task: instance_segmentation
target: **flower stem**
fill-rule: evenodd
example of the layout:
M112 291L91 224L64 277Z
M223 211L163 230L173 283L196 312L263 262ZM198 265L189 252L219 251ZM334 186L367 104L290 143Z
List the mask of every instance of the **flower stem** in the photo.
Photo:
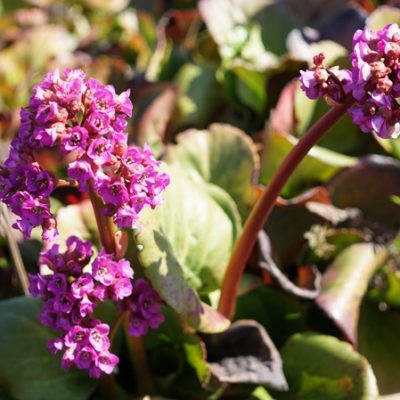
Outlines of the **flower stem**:
M127 312L125 311L121 311L118 315L112 326L109 338L110 338L110 342L113 343L118 330L120 326L123 321L127 316Z
M134 337L129 334L128 329L129 322L128 318L124 318L124 325L126 337L131 363L133 369L137 378L138 387L137 391L139 395L149 395L153 394L153 390L154 384L152 375L151 375L147 357L146 350L144 345L143 338L139 337Z
M255 244L259 232L264 226L282 189L295 169L311 149L322 137L344 114L355 100L350 96L345 99L344 103L338 106L334 107L312 126L309 130L298 142L279 167L271 179L266 189L257 202L247 219L240 237L236 245L225 273L221 291L221 295L218 308L218 311L231 320L234 315L238 288L245 266Z
M30 297L28 276L18 247L17 242L13 233L10 227L10 223L8 211L7 207L3 204L1 204L0 213L0 222L2 223L7 239L8 244L16 270L23 292L25 296Z
M104 216L102 211L104 204L102 200L99 196L93 189L91 183L89 189L89 194L92 205L95 215L97 225L99 232L101 244L102 244L107 253L115 253L116 248L115 241L114 230L114 225L112 219L108 217Z

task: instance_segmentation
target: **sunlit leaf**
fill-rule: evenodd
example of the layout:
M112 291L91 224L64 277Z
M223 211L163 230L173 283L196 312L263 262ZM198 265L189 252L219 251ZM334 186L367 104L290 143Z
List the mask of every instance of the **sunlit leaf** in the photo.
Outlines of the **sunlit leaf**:
M232 33L235 27L246 24L258 11L271 2L271 0L256 0L252 1L244 0L235 1L234 3L228 0L201 0L199 3L199 9L202 16L207 25L208 30L210 31L215 41L220 45L228 43L232 40Z
M235 241L234 230L231 220L219 205L207 193L200 185L194 183L181 172L175 168L169 168L171 183L166 192L164 203L155 210L147 209L141 213L140 225L141 229L135 237L136 244L140 246L139 259L145 269L146 275L167 303L180 314L186 317L191 324L200 331L218 331L227 327L227 320L208 306L201 303L195 289L204 294L214 290L219 287Z
M350 345L333 337L316 334L305 333L294 335L286 344L282 350L282 356L285 373L287 377L290 389L288 396L280 395L279 399L288 399L299 398L303 400L311 400L322 399L326 400L357 399L375 399L378 395L378 391L375 378L371 367L366 359L352 349Z
M168 163L178 166L190 176L193 181L211 183L224 189L235 201L242 216L245 217L255 201L254 179L258 171L259 165L259 159L254 144L241 130L228 125L212 124L207 131L190 130L181 134L177 138L177 145L168 147L165 158Z
M366 27L373 30L377 30L382 29L386 25L395 23L400 24L400 10L396 7L385 5L382 6L378 7L367 17L366 22Z

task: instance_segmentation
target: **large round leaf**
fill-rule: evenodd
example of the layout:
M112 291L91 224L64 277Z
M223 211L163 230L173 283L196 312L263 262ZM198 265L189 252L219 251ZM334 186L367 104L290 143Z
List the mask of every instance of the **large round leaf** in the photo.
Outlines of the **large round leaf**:
M148 209L142 211L140 221L140 232L134 237L141 250L138 256L148 278L167 303L179 313L186 317L193 326L201 331L211 331L224 329L227 325L227 321L215 311L201 303L195 289L202 294L206 294L218 288L221 282L234 244L236 240L235 229L231 221L232 212L229 216L201 185L193 183L184 173L171 166L168 170L171 179L171 183L166 192L164 203L154 210Z
M369 400L376 399L378 395L376 381L371 368L366 359L359 354L347 343L342 342L333 337L316 334L305 333L295 335L287 342L282 351L282 356L285 374L288 380L291 393L288 398L298 398L304 400Z
M259 168L259 159L253 142L240 130L229 125L213 124L206 130L190 130L181 134L177 138L178 144L167 149L166 162L181 167L194 181L212 183L224 189L235 201L242 216L246 216L255 201L255 192L253 184L253 179Z
M61 370L59 357L53 356L47 348L47 341L55 337L51 331L41 325L36 319L41 303L31 298L15 298L0 302L0 386L13 397L25 400L86 400L95 387L96 381L89 378L86 372L73 369L66 371Z

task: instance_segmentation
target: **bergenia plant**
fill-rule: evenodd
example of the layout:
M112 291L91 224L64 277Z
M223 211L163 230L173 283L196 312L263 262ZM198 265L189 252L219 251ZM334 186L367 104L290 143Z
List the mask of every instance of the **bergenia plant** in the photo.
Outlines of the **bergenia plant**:
M48 346L53 353L62 352L62 367L66 369L74 365L81 369L87 369L90 376L98 378L103 373L110 374L118 362L118 357L110 351L110 326L92 316L97 304L108 299L116 303L121 312L125 312L129 321L129 333L134 336L144 335L149 327L156 328L163 322L160 306L161 299L147 281L134 278L134 271L129 261L116 254L114 226L122 229L135 227L140 212L145 206L156 207L162 200L162 193L170 181L168 175L158 170L159 164L148 147L140 148L127 142L127 118L132 115L132 104L129 97L129 90L117 95L113 87L87 77L82 70L57 70L46 75L41 83L34 87L28 107L21 109L21 128L12 142L9 156L0 172L0 198L18 218L13 226L21 231L25 238L29 238L33 228L41 226L44 246L39 261L43 274L30 275L30 294L43 300L43 306L39 318L42 323L58 332L59 337L49 342ZM89 193L96 217L102 247L94 257L93 243L71 236L64 243L60 243L57 227L57 221L50 208L50 197L54 189L61 185L76 185L80 191ZM37 163L35 155L38 150L49 148L58 151L67 157L69 164L67 170L68 179L60 179Z
M152 343L161 338L175 351L178 367L173 372L161 373L160 386L168 389L176 383L194 385L187 393L194 394L200 381L205 393L192 398L218 398L223 395L231 383L266 385L272 382L274 390L288 390L280 355L260 323L238 324L221 333L235 317L241 279L257 241L262 253L268 239L264 228L283 188L307 153L346 112L364 133L372 132L381 139L394 139L400 136L400 29L397 24L391 24L378 31L358 30L352 39L351 70L325 66L326 54L315 54L311 68L300 72L300 87L310 100L325 99L331 108L299 139L262 191L247 175L256 175L258 156L251 140L236 129L224 129L220 136L204 131L189 131L181 142L166 149L159 136L160 152L171 165L170 176L174 174L183 182L190 183L196 196L204 195L205 202L195 203L186 186L179 193L183 200L176 207L171 194L153 216L161 209L159 230L140 221L161 203L170 179L147 145L141 147L128 143L127 122L133 111L129 90L118 95L113 87L88 77L81 69L49 72L35 88L27 106L20 111L20 131L12 141L8 158L0 168L0 200L8 206L15 216L13 227L22 232L24 238L30 238L34 229L41 231L42 244L39 260L40 273L29 275L29 293L41 300L40 323L54 331L54 336L48 343L49 352L61 355L61 368L82 369L95 379L113 373L121 355L113 346L119 324L124 321L126 329L132 337L144 336L161 326L165 318L162 312L165 299L168 326ZM97 224L99 243L74 236L61 240L57 218L51 206L52 192L64 186L86 193L91 202ZM234 80L246 75L251 59L244 45L234 51L242 54L239 63L223 63L218 75L224 74L237 85L246 103L264 111L264 104L258 105L266 82L259 73L260 65L252 71L248 82ZM145 272L128 261L126 231L145 229L151 233L142 240L147 247L137 258L144 264ZM151 80L168 73L154 64L174 53L166 31L162 44L158 46L146 77ZM40 151L49 150L59 154L68 165L59 175L41 165ZM105 301L114 303L120 315L111 327L96 315L98 305ZM238 20L240 37L251 39L257 54L264 33ZM225 160L232 165L239 159L247 157L243 165L246 170L238 179L225 178ZM191 14L178 14L176 26L180 29L188 25L186 45L192 49L191 32L196 30L197 23L178 23L180 18L197 18L198 12ZM148 372L147 359L139 354L135 372ZM188 72L202 83L208 67L200 73L193 63ZM261 287L266 282L253 276L242 286ZM215 220L220 221L226 237L220 238L218 229L208 235ZM174 87L163 92L162 102L167 103L176 94ZM238 147L233 163L224 140ZM351 389L353 381L335 379L334 385ZM302 239L324 231L324 227L314 226ZM356 367L356 375L373 375L366 361L361 373ZM204 162L196 153L198 143L209 158ZM214 207L212 211L193 209L192 203ZM327 381L326 386L332 384L327 378L318 376L309 386ZM181 230L179 205L185 202L183 222ZM253 364L259 354L266 357L256 369ZM191 225L200 225L206 232L190 231ZM239 352L250 343L250 354L243 355ZM181 101L191 112L194 101ZM223 47L224 37L218 38L218 28L215 43ZM221 356L225 347L231 346L232 354ZM214 148L210 143L215 137L222 138ZM160 103L159 98L152 105L151 115ZM206 2L202 0L201 12L207 12ZM215 387L211 374L221 380ZM359 237L352 232L351 239L358 243ZM175 172L180 156L185 159ZM190 212L200 216L197 220L191 218ZM207 336L196 336L196 329ZM175 219L164 217L169 211ZM325 249L331 250L330 243L325 243ZM172 114L172 100L167 109ZM162 20L164 29L170 24ZM166 116L159 117L167 125Z

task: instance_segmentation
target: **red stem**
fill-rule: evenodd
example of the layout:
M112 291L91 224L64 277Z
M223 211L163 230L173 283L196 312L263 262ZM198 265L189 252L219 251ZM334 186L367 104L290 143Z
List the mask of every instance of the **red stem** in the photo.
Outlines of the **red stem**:
M107 253L115 253L116 250L114 226L112 219L108 217L104 216L102 211L104 203L97 193L93 189L91 183L89 189L89 194L94 212L100 237L100 241Z
M347 97L343 104L333 108L328 112L310 128L308 132L301 138L279 167L271 179L266 189L254 207L245 223L243 230L234 250L224 276L218 310L225 316L230 319L234 316L236 300L239 283L248 259L256 242L259 231L263 228L282 189L292 174L295 169L307 154L308 152L321 138L339 119L347 110L355 100L351 97Z

